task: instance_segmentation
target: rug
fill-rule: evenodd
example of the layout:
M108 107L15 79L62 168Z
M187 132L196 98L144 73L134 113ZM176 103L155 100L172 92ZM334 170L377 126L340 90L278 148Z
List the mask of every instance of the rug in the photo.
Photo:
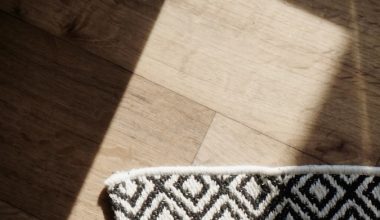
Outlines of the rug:
M356 166L324 166L317 166L278 167L276 168L249 166L235 167L172 167L146 168L116 173L106 180L106 184L116 220L133 219L159 219L163 220L186 219L283 219L293 220L306 219L380 219L380 168Z

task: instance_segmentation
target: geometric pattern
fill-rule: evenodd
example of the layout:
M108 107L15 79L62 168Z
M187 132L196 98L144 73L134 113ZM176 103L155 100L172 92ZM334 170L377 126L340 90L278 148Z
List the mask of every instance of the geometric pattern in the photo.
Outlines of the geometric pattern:
M360 174L356 173L351 174L347 173L342 174L336 173L288 173L274 174L252 173L222 174L224 173L169 173L126 176L109 185L108 192L115 215L117 220L132 219L205 219L209 220L220 219L290 219L380 219L380 177L375 175Z

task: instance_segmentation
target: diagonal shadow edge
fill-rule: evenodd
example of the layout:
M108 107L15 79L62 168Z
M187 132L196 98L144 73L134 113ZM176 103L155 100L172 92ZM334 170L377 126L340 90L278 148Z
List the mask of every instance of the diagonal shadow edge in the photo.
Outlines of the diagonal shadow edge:
M0 96L1 109L0 114L1 121L0 126L0 159L2 200L16 195L13 189L21 189L16 192L17 196L25 198L23 204L10 204L22 210L28 202L39 204L39 208L48 207L53 208L54 216L47 216L42 209L34 209L32 214L42 219L64 219L68 218L73 205L106 131L121 98L128 84L131 72L115 64L110 63L91 53L70 44L66 39L49 34L41 30L21 22L7 14L1 12L0 33L1 60L3 66L0 70L0 87L3 92ZM132 71L138 60L155 20L153 18L150 22L140 26L144 32L140 32L137 48L128 58L129 65ZM58 190L69 184L69 193ZM155 7L160 8L164 1L155 1ZM45 204L44 200L58 202L54 204ZM47 187L49 182L53 182L57 187ZM157 17L160 10L156 10L152 17ZM114 76L103 77L104 72ZM14 155L24 160L18 162ZM38 182L30 180L38 176ZM13 164L11 169L6 163ZM18 40L16 36L24 36ZM28 193L32 188L33 194Z
M322 108L314 120L312 128L307 137L300 146L300 150L309 152L323 160L335 164L357 164L376 165L379 160L378 156L380 148L379 141L380 128L379 121L379 79L379 62L377 61L380 57L377 49L380 44L379 39L375 37L380 31L379 25L380 23L379 16L375 16L380 7L379 3L372 1L357 1L353 0L347 1L326 2L317 0L309 1L290 0L285 2L347 29L351 35L352 39L340 61L340 67L336 70L333 81L325 97L321 97L324 101Z

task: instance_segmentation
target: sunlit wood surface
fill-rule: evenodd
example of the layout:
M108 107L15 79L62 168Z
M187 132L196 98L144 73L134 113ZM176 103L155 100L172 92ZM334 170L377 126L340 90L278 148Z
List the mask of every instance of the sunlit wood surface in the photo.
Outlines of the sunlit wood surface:
M171 165L248 165L355 164L378 165L380 156L380 37L380 2L367 0L322 1L280 0L230 1L208 0L88 0L84 1L4 0L0 4L0 219L103 219L110 215L102 183L113 171L148 166Z

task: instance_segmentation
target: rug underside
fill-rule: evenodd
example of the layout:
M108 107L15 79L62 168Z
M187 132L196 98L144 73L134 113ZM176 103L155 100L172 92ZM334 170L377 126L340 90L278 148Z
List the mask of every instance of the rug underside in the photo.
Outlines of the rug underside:
M344 219L380 219L380 168L355 166L301 166L276 168L258 167L191 167L157 168L143 169L117 173L111 176L106 182L116 220L133 219L203 219L207 220L216 219Z

